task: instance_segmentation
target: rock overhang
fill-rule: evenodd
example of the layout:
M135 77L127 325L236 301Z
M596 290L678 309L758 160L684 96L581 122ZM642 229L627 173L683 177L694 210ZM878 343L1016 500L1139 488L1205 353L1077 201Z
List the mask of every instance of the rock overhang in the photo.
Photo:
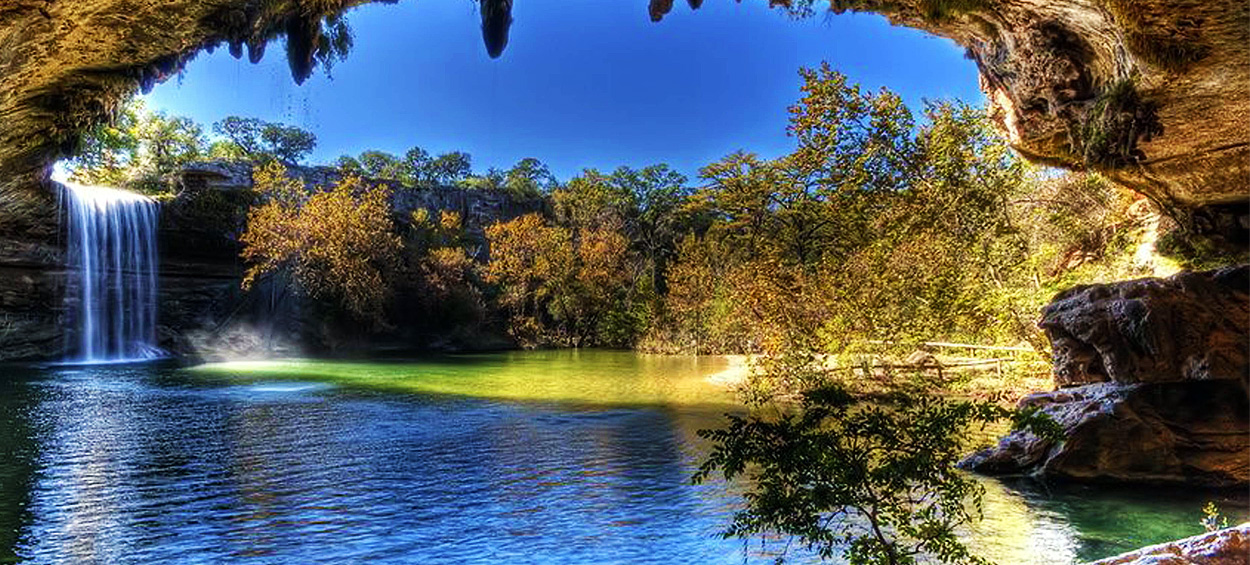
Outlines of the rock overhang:
M1095 169L1182 215L1210 205L1244 207L1250 193L1250 37L1250 2L1231 0L956 0L833 0L826 5L834 11L865 11L883 14L895 24L922 29L958 42L978 66L993 117L1023 156L1037 162L1075 169ZM296 83L307 77L327 39L322 24L369 0L19 0L0 10L0 152L0 197L10 214L19 208L31 214L48 205L46 182L51 161L72 153L82 131L109 118L119 101L177 73L197 52L225 45L234 55L258 61L271 39L288 37L287 57ZM513 0L480 0L483 40L493 57L506 47ZM824 0L769 1L787 10L816 12L826 8ZM657 21L672 8L672 2L651 2L649 13Z

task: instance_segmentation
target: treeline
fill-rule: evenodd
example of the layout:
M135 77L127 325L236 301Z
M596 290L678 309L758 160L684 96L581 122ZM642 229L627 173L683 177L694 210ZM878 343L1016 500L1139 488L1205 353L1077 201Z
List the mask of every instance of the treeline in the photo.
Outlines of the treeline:
M865 345L947 340L1046 346L1033 323L1040 307L1055 292L1076 281L1122 278L1151 270L1131 258L1144 204L1096 176L1039 171L1026 166L994 131L982 110L956 102L929 103L917 116L890 90L865 91L826 66L802 70L802 97L789 109L794 151L772 160L741 151L706 165L692 181L664 164L605 172L590 169L562 184L537 159L524 159L510 169L473 174L469 155L458 151L434 156L416 147L399 156L375 150L337 160L345 180L332 187L306 187L284 174L283 168L303 161L315 146L315 136L291 126L232 116L212 126L219 138L210 143L193 121L142 111L119 122L89 141L74 173L88 177L157 175L195 157L246 159L257 163L256 194L242 241L250 270L245 285L271 279L316 299L324 317L377 331L417 328L429 334L472 336L501 330L522 346L596 346L704 353L792 350L852 351ZM546 200L545 211L487 227L484 242L466 236L462 217L446 211L420 210L400 219L390 210L391 191L449 184Z
M120 107L112 121L93 128L82 136L75 157L67 162L73 180L84 183L124 187L154 195L167 194L176 189L169 177L188 163L203 160L247 161L260 165L276 162L288 167L304 164L317 145L316 135L296 126L248 117L230 116L212 124L209 135L204 126L187 117L148 110L141 99L135 98ZM523 158L506 171L492 167L481 173L474 173L471 155L459 150L433 156L420 147L412 147L401 157L380 150L366 150L356 156L340 156L334 165L347 174L385 181L404 187L453 186L469 189L506 191L519 198L539 198L558 185L558 181L539 159Z
M1118 278L1146 268L1131 263L1132 197L1095 176L1052 174L1028 168L993 131L982 111L957 102L930 103L918 117L891 91L866 92L827 67L803 70L802 98L790 109L795 151L773 160L738 152L702 168L695 183L665 165L603 173L592 169L562 184L544 175L527 175L528 188L547 197L550 211L495 224L486 230L488 262L465 240L458 216L424 211L395 225L384 209L370 217L332 218L339 208L289 204L300 214L326 214L287 226L271 225L270 216L255 213L249 223L249 260L266 266L265 233L325 233L326 239L290 246L285 261L297 265L295 283L341 302L358 319L386 325L414 319L438 321L442 328L502 327L522 346L601 346L704 353L792 350L848 351L863 345L949 340L1046 346L1033 323L1043 302L1075 278L1098 278L1092 268ZM411 153L403 159L368 154L342 164L345 169L410 185L445 181L438 160ZM352 288L356 280L372 306L361 308ZM338 207L362 213L370 207L346 201ZM344 266L320 257L342 257L356 266ZM354 183L343 197L363 197ZM396 241L369 230L401 235ZM351 252L328 253L336 244ZM511 175L496 176L506 187Z
M698 189L662 168L605 175L592 171L551 192L555 213L549 218L527 217L492 227L486 280L499 286L512 333L526 344L635 346L650 350L706 353L786 350L847 351L861 345L939 340L1046 345L1034 324L1040 306L1058 289L1071 266L1056 268L1050 255L1086 248L1091 262L1101 262L1107 249L1123 250L1127 242L1080 232L1081 218L1099 213L1123 235L1130 197L1094 176L1047 178L1023 164L994 131L982 111L957 102L930 103L918 118L891 91L866 92L827 66L803 70L802 98L790 109L794 152L772 160L738 152L700 169ZM1080 209L1067 208L1074 195L1086 204ZM1036 200L1049 191L1057 198Z

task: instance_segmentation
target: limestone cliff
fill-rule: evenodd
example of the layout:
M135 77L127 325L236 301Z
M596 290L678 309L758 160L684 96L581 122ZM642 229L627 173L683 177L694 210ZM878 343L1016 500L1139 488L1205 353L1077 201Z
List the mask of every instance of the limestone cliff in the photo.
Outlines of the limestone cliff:
M959 42L977 64L995 116L1021 153L1037 161L1073 168L1096 168L1174 209L1193 229L1226 232L1242 238L1250 226L1246 205L1250 183L1250 24L1250 2L1241 0L830 0L769 1L797 12L868 11L884 14L896 24L923 29ZM0 7L0 228L0 233L32 229L31 218L48 213L47 166L57 157L71 152L81 130L106 118L119 99L169 77L199 51L226 45L234 55L260 60L270 39L287 35L287 55L295 81L301 81L318 61L349 45L333 35L339 12L370 0L13 0ZM505 48L512 0L482 0L483 36L492 56ZM659 21L674 3L652 1L651 17Z
M237 354L258 346L255 333L238 329L261 318L267 322L266 338L279 343L310 345L314 348L327 337L325 328L309 326L300 316L298 300L290 300L283 311L274 313L268 287L248 294L239 289L243 271L238 240L245 225L245 214L252 200L251 164L215 161L190 164L170 181L180 188L176 197L162 206L158 236L160 252L158 338L160 346L173 353L195 356L206 347L231 348ZM0 235L0 362L55 360L63 355L66 274L61 243L65 235L55 212L22 237ZM470 241L484 242L484 230L491 223L544 209L542 200L519 200L506 193L442 187L396 189L391 203L395 218L401 226L416 208L459 212ZM293 167L289 171L311 185L337 181L338 170L326 167ZM411 336L398 336L408 328L401 322L389 336L371 336L401 342L399 347L422 348ZM273 317L283 318L276 324L268 324ZM483 253L484 243L475 248Z
M1053 345L1056 391L1035 393L1021 402L1051 415L1066 431L1061 443L1043 439L1026 432L1015 432L1002 439L997 446L968 458L963 465L987 474L1032 474L1079 480L1196 484L1218 487L1250 485L1250 359L1246 356L1250 337L1250 265L1199 273L1183 272L1167 279L1145 279L1079 287L1061 293L1044 311L1040 325Z

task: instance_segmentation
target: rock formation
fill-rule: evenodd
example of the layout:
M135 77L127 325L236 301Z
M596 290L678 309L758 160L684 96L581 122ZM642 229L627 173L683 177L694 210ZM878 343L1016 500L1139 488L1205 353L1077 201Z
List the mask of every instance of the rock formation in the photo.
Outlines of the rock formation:
M1250 380L1250 267L1242 266L1201 273L1183 272L1166 279L1148 278L1107 285L1081 285L1058 294L1044 309L1040 326L1052 344L1055 381L1061 387L1108 381L1127 384L1205 380Z
M882 13L896 24L919 28L957 41L977 64L996 119L1021 153L1036 161L1072 168L1094 168L1164 204L1194 230L1215 231L1237 243L1249 233L1248 187L1250 183L1250 145L1245 128L1250 119L1250 5L1242 0L835 0L769 0L797 13L852 10ZM270 39L288 37L288 60L297 83L308 75L316 61L333 57L345 44L333 38L341 11L370 0L76 0L14 0L0 10L0 233L33 229L37 216L50 214L51 188L46 181L50 162L72 152L81 131L106 119L120 99L175 74L198 51L226 45L234 55L260 60ZM483 35L491 56L504 48L511 19L511 0L488 0L482 3ZM655 1L648 7L652 19L661 19L673 3Z
M181 188L177 197L162 206L159 239L160 258L158 339L162 348L180 354L195 354L209 342L255 341L255 336L239 330L238 323L271 316L265 288L251 294L240 291L243 268L238 241L252 197L251 164L216 161L189 164L173 181ZM62 357L65 271L60 228L54 214L32 231L41 237L11 238L0 237L0 362L56 360ZM507 220L542 208L542 201L519 201L505 193L441 187L396 190L391 204L396 218L402 221L418 208L455 211L462 216L469 241L484 242L484 228L497 220ZM338 170L326 167L296 167L290 171L312 185L338 181ZM281 331L286 342L299 342L298 311L284 311L292 326ZM240 352L258 343L227 344ZM323 328L302 328L315 334Z
M1237 526L1145 548L1094 562L1088 565L1247 565L1250 561L1250 523L1244 523Z
M1010 434L995 447L968 458L963 466L989 474L1034 474L1065 479L1195 484L1219 487L1250 484L1250 362L1246 359L1250 338L1250 265L1199 273L1181 273L1167 279L1148 279L1080 287L1060 294L1045 310L1041 325L1053 343L1056 384L1063 388L1026 397L1021 405L1035 407L1052 416L1065 430L1065 439L1057 443L1021 431Z

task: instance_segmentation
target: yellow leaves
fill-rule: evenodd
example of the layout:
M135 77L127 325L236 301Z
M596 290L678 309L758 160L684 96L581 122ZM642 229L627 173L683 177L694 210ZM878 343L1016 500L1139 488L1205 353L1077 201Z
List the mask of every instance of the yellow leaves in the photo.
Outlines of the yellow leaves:
M625 284L629 274L626 265L629 242L619 231L607 228L580 231L577 252L580 262L577 277L580 282L591 287L608 287Z
M255 172L254 183L263 200L249 212L247 228L241 239L244 246L242 256L249 266L242 285L249 289L259 278L284 269L292 272L298 285L313 297L330 299L359 319L381 322L384 316L383 309L390 292L388 274L395 270L401 244L390 219L390 189L384 186L372 187L355 177L347 177L332 187L309 193L301 181L288 178L284 168L275 161Z
M614 224L573 231L559 226L549 226L539 214L529 214L508 222L497 223L486 229L491 259L486 271L486 281L502 286L501 303L512 310L512 335L527 339L539 338L576 344L597 330L598 320L612 311L618 300L630 290L638 273L631 266L630 242ZM559 324L559 330L544 325L549 321Z
M487 228L486 233L490 244L491 260L487 272L487 281L506 285L512 282L521 282L528 285L533 281L548 279L561 270L559 266L572 256L571 239L567 229L559 227L548 227L540 214L530 213L509 222L499 222Z
M449 233L459 233L462 229L462 223L460 214L457 212L445 210L440 210L440 219L439 224L441 229Z

